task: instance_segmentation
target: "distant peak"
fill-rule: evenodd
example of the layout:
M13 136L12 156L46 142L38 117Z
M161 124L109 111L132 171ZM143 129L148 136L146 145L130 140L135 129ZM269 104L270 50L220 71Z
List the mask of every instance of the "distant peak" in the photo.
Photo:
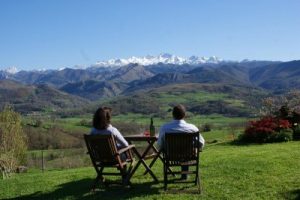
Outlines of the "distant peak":
M152 65L160 63L167 64L172 64L181 65L186 64L195 65L208 63L212 63L216 64L222 62L223 62L223 60L215 56L209 57L208 58L204 57L199 57L194 55L188 58L186 58L174 55L167 53L162 53L157 56L153 56L149 55L141 57L137 57L133 56L129 58L125 59L121 59L119 58L115 59L111 59L107 61L100 61L98 62L94 65L92 66L99 67L119 67L130 64L131 63L135 63L146 66L148 65Z
M20 71L14 66L13 66L11 67L10 67L4 70L6 72L11 74L15 74Z

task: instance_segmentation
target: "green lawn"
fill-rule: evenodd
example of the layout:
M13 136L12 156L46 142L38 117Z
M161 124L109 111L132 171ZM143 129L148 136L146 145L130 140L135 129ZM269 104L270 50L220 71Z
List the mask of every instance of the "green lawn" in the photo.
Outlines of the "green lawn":
M47 171L43 173L37 170L32 170L24 174L15 175L9 179L4 180L0 180L0 199L12 198L33 199L173 199L277 199L300 199L300 141L276 144L237 146L228 144L207 145L201 155L201 162L200 166L203 191L201 195L195 193L196 189L193 185L170 185L170 190L166 192L163 189L163 181L162 164L158 161L153 168L160 180L160 184L153 184L149 175L142 176L142 168L139 169L132 179L133 188L129 189L123 188L119 186L112 186L106 190L103 186L95 193L89 193L89 187L92 182L95 175L94 169L90 167L76 169Z

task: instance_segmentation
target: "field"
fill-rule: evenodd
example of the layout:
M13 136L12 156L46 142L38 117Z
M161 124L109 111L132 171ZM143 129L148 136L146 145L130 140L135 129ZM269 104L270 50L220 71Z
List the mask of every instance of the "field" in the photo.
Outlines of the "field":
M203 193L200 195L196 193L196 188L192 185L170 185L170 189L166 192L163 189L163 181L162 164L158 161L154 166L154 172L159 178L159 184L154 184L149 175L142 176L143 168L139 169L132 179L133 187L129 189L114 185L107 189L102 187L94 193L89 193L89 188L95 176L94 168L88 167L64 170L53 170L42 172L39 170L31 170L27 173L15 175L9 179L4 180L0 180L0 199L68 199L178 199L300 199L300 163L299 159L300 155L300 142L286 142L288 143L258 145L238 146L227 144L229 143L207 145L201 155L200 164Z
M206 85L209 89L203 89L203 85L192 84L182 85L168 86L146 92L132 96L122 96L105 99L97 103L93 109L84 112L80 115L71 116L67 117L51 116L51 113L42 113L41 116L29 116L24 119L25 124L33 124L37 121L42 121L42 129L48 129L55 126L59 127L68 133L88 133L90 130L93 113L99 105L111 106L113 110L112 124L133 124L145 128L149 126L150 121L150 117L154 117L154 124L158 130L161 125L166 122L172 120L171 111L172 107L176 104L181 103L187 106L188 110L186 120L194 124L200 128L206 124L211 125L213 130L218 130L234 126L243 127L248 119L247 117L238 115L238 113L243 113L248 107L248 102L235 94L241 91L236 88L232 88L232 92L229 94L220 90L219 86ZM234 114L229 116L217 113L225 112ZM210 106L205 106L209 102L214 102ZM209 107L209 110L200 110L205 107ZM125 131L123 134L133 134ZM252 116L249 110L248 116ZM81 123L84 122L85 126ZM123 129L118 126L119 129Z
M41 169L42 158L41 157L43 148L44 163L47 170L52 169L70 168L82 166L86 166L87 159L83 158L84 150L82 150L85 146L83 140L82 135L90 132L93 113L86 113L82 115L72 117L64 118L49 116L48 113L42 113L42 116L28 116L23 118L23 122L26 126L26 130L30 137L30 150L28 153L28 166ZM170 103L175 103L202 102L209 100L218 100L222 99L237 104L235 100L223 93L211 93L203 91L194 92L190 91L184 92L180 88L175 90L173 88L169 93L169 89L156 91L148 94L148 96L152 96L159 102L164 112L163 116L158 115L137 113L130 112L115 114L112 119L112 124L118 128L122 134L126 135L142 133L144 130L149 128L150 117L153 117L157 134L159 131L160 126L164 123L172 120L170 109L172 108ZM227 117L220 114L213 114L201 115L190 112L187 113L186 121L194 124L201 129L205 125L209 125L212 131L206 132L202 132L207 144L216 144L231 141L236 138L243 130L245 124L249 119L245 117ZM112 98L109 102L113 102ZM137 144L139 147L141 144Z

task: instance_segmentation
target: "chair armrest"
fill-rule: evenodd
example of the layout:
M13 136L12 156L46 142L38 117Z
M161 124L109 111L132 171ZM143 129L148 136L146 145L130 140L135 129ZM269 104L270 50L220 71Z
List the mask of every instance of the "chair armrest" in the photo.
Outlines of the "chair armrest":
M121 154L135 147L135 145L130 145L126 147L119 150L118 153L119 154Z

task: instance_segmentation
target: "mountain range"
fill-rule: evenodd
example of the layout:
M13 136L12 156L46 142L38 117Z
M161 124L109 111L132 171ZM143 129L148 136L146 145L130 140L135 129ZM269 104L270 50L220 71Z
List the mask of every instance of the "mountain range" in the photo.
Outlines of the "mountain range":
M167 53L163 53L157 56L150 56L150 55L142 57L137 57L133 56L129 58L125 59L119 59L121 58L106 60L108 61L99 61L94 64L93 64L88 68L110 67L121 67L130 64L134 63L146 66L149 65L153 65L161 63L162 64L168 64L181 65L183 64L196 65L208 63L213 63L217 64L225 61L215 56L208 57L204 57L192 56L188 58L185 58L173 55ZM18 68L14 66L13 66L6 69L0 71L4 76L9 76L9 74L14 74L19 72ZM85 69L85 67L83 66L77 65L72 68L81 69ZM53 71L51 70L39 69L41 70L35 70L39 72L48 71ZM61 68L58 70L62 70L66 68ZM246 61L245 59L243 62Z
M161 63L166 64L171 64L180 65L184 64L195 65L207 63L218 63L223 62L223 60L215 56L209 57L204 57L192 56L188 58L185 58L173 55L166 53L164 53L157 56L150 56L150 55L142 57L134 57L134 56L127 59L111 59L107 61L103 61L99 62L92 66L97 67L105 67L107 66L118 67L126 65L133 63L135 63L146 66L149 65L153 65Z
M57 93L55 96L72 95L70 99L76 99L80 104L86 101L93 101L102 99L106 97L112 97L122 95L130 95L137 92L148 91L152 89L174 84L218 84L257 88L271 92L281 93L293 89L300 89L300 61L278 62L280 61L253 61L245 60L241 62L233 61L225 61L215 57L207 58L192 56L187 59L169 54L162 54L158 56L134 57L127 59L118 59L101 62L84 69L78 69L66 68L58 70L32 71L18 71L14 69L0 71L1 88L0 95L1 100L6 96L5 94L17 88L11 86L12 82L19 86L18 90L31 91L36 90L41 86ZM5 81L10 83L10 87L5 87Z

